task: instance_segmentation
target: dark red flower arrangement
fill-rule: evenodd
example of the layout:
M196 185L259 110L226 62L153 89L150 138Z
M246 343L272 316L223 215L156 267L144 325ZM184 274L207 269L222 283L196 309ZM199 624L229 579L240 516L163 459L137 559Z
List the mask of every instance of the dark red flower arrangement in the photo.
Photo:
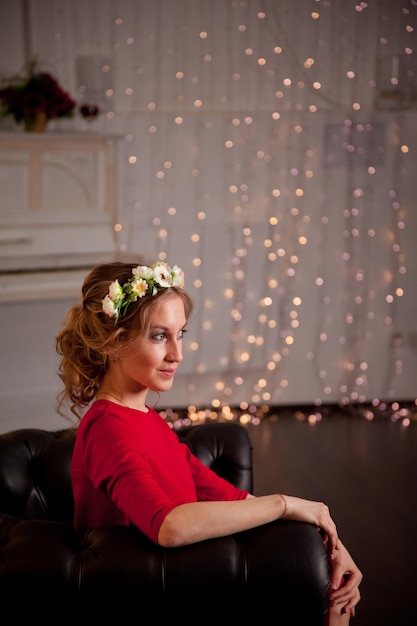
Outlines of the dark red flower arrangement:
M17 77L13 79L5 86L0 88L0 115L4 117L12 115L17 123L35 118L38 113L44 112L48 120L66 117L73 117L76 104L69 94L61 88L57 81L49 72L39 71L36 63L29 63L27 77Z

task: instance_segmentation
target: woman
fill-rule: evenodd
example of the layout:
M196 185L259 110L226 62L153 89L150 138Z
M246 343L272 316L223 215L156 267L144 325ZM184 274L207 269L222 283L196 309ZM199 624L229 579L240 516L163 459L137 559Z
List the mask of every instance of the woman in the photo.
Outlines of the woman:
M82 290L82 303L69 311L64 327L57 336L57 351L61 358L59 372L64 388L59 397L59 411L67 402L80 421L72 460L71 473L75 506L74 527L79 528L134 524L154 542L165 547L176 547L240 532L282 518L307 522L318 526L326 537L332 567L328 619L332 626L348 624L360 599L359 586L363 576L338 536L336 526L325 504L282 494L274 494L258 497L236 488L203 465L178 439L167 423L147 402L148 391L163 392L171 389L177 368L183 359L182 342L193 305L185 289L182 269L162 263L146 266L115 262L97 266L86 278Z

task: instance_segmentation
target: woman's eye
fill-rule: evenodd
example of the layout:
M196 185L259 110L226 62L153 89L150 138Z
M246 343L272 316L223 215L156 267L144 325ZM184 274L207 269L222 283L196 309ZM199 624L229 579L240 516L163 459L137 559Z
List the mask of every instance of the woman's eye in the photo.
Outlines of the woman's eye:
M157 333L153 335L152 336L152 340L157 341L162 341L167 339L167 334L164 332L160 332L162 333ZM187 331L188 330L184 329L180 331L177 336L178 339L182 339L185 334Z

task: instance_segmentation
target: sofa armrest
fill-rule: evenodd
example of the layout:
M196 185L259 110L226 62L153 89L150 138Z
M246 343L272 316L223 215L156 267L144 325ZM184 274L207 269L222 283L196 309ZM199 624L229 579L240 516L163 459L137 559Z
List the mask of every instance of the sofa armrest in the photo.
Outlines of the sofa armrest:
M38 617L45 625L48 610L52 610L51 599L58 601L68 620L79 617L81 610L104 619L114 615L123 620L139 610L143 614L152 614L156 609L158 615L177 616L183 624L196 624L196 615L192 607L199 607L198 614L206 619L248 617L250 610L261 620L272 610L276 625L301 624L322 626L326 614L329 577L326 553L319 533L314 526L299 522L279 521L242 533L174 549L165 549L154 544L135 527L113 527L92 529L81 535L62 523L37 520L23 520L0 514L1 557L0 562L0 587L2 591L2 610L22 617L26 607L33 622ZM24 601L17 606L16 600L19 596Z

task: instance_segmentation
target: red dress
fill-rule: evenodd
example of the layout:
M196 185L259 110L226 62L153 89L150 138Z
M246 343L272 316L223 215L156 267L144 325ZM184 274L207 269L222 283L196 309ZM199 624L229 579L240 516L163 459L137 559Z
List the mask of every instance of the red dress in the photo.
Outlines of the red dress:
M245 499L248 493L235 487L202 464L178 438L166 421L151 407L147 413L121 406L108 400L99 400L94 402L83 418L78 428L71 468L72 485L75 505L74 526L78 529L117 525L135 525L156 543L160 526L166 515L179 504L198 501Z

